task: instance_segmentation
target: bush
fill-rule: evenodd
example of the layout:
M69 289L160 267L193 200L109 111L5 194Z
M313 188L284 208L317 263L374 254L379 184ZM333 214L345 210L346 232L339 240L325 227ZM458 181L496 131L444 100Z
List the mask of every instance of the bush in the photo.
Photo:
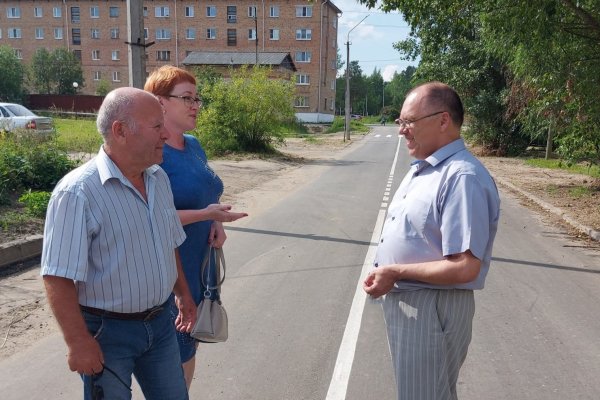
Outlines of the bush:
M44 218L46 213L48 204L51 196L51 192L41 191L33 191L29 190L25 193L19 197L18 201L25 205L26 210L26 214L38 218Z
M43 142L36 138L8 136L2 136L0 140L0 204L9 204L11 194L16 194L26 189L43 190L51 190L62 177L75 166L75 162L69 159L67 154L57 148L54 140Z
M219 80L215 83L204 88L202 92L206 99L206 105L199 114L196 131L205 149L209 155L216 155L232 151L268 152L273 151L273 143L282 142L281 126L294 119L293 100L294 87L293 83L282 79L273 79L269 77L270 69L255 67L231 71L231 80Z

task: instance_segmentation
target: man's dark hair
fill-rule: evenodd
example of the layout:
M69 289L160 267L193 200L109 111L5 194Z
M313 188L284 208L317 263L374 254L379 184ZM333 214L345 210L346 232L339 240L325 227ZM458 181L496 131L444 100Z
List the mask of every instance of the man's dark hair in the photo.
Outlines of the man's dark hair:
M451 87L441 82L435 81L419 85L409 91L407 95L417 89L420 88L425 91L423 96L426 104L431 108L430 112L440 111L444 110L448 112L452 120L458 127L462 126L464 119L464 110L462 102L456 91Z

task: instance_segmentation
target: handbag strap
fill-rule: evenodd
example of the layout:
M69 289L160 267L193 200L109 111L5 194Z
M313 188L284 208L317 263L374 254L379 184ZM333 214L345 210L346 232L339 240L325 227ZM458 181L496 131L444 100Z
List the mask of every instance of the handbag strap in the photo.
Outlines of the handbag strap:
M206 289L204 293L204 297L206 298L210 297L210 291L215 290L219 291L220 286L222 285L225 279L226 271L226 267L224 255L222 248L217 248L210 246L206 254L201 267L201 280L202 284ZM207 272L210 267L210 260L213 256L214 254L216 273L216 282L217 282L215 286L209 286L205 281L205 276ZM221 267L222 265L223 273L221 277Z

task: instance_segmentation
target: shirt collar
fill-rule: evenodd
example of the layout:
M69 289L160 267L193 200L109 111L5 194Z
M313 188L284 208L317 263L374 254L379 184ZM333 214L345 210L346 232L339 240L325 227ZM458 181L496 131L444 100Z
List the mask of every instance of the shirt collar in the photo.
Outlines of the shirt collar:
M96 158L96 162L100 179L103 186L108 180L112 178L120 180L124 184L128 184L129 180L123 175L121 171L105 152L102 145ZM149 176L153 176L160 167L156 164L147 168L147 169L143 172Z
M436 151L431 155L425 159L430 165L434 167L460 151L466 150L466 147L462 138L459 138L454 141L442 147Z

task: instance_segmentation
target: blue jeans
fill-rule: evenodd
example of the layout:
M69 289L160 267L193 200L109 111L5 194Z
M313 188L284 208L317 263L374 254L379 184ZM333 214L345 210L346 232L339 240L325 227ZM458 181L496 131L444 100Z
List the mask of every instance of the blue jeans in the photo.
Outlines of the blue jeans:
M92 390L103 391L103 399L120 400L131 400L132 373L136 378L147 400L185 400L189 399L180 359L174 326L171 320L169 310L167 306L160 314L150 321L137 321L113 319L82 312L88 329L98 342L103 352L105 368L101 374L92 376L84 375L84 400L92 400Z

